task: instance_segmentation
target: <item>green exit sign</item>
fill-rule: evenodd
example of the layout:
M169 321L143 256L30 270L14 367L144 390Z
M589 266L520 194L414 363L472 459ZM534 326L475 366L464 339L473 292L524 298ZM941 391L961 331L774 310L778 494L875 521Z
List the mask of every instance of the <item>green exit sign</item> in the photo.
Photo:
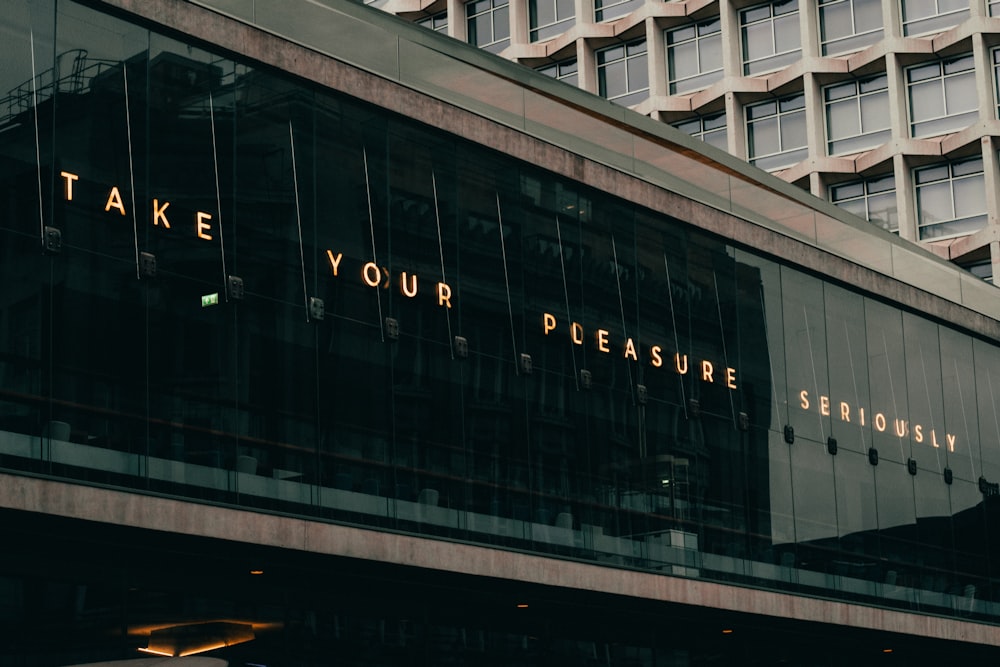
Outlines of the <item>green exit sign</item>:
M219 293L213 293L211 294L203 295L201 298L201 304L202 308L217 305L219 302Z

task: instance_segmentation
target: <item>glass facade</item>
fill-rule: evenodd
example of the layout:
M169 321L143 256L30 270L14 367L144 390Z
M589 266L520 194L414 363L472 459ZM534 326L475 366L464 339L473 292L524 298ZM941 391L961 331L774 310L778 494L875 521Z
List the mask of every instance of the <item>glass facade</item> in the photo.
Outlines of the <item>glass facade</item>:
M0 191L5 214L0 220L0 465L7 470L597 562L954 616L999 619L997 483L1000 465L993 373L1000 372L1000 349L995 344L697 231L684 223L363 103L62 0L16 7L2 17L9 65L0 76Z

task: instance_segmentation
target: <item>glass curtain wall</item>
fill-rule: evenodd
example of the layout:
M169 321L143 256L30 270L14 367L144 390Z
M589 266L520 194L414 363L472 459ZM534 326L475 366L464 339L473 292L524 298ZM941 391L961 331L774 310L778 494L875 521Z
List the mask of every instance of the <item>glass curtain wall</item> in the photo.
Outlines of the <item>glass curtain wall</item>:
M0 224L0 466L10 469L621 565L958 615L996 618L996 485L1000 472L995 392L1000 390L1000 350L993 344L708 236L672 219L337 94L62 0L16 4L2 20L12 64L0 76L0 190L6 214Z

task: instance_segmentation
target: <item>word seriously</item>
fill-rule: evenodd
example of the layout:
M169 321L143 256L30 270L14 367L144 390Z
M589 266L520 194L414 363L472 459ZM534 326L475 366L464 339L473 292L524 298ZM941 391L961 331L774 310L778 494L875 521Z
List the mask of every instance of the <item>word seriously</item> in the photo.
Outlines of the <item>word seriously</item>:
M890 423L889 419L883 412L866 413L865 408L853 406L842 400L835 404L828 396L819 395L814 407L808 390L802 390L799 394L799 407L803 410L815 409L822 416L838 417L842 422L855 423L863 427L870 424L880 433L888 431L901 439L911 435L916 443L927 443L936 448L945 443L949 452L954 452L957 439L956 434L944 433L944 442L938 441L938 431L934 428L927 429L921 424L911 424L908 420L894 417Z

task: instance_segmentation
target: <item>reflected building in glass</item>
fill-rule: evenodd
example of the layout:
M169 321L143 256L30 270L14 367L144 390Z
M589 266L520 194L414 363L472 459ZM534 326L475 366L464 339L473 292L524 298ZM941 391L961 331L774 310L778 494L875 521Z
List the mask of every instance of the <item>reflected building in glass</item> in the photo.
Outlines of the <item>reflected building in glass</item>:
M0 663L51 666L198 655L234 664L701 665L727 663L881 664L889 660L991 659L1000 653L997 503L1000 496L1000 313L990 284L728 155L548 78L356 3L14 0L0 21L8 40L0 89L0 510L7 537L0 558ZM976 156L914 172L920 192L963 192L993 168ZM783 133L810 104L792 90L778 101L755 103L753 131ZM836 110L882 98L897 79L874 75L830 92L825 103ZM652 84L633 67L652 51L639 39L594 62L631 72L622 96ZM787 3L748 15L746 32L778 34L800 9ZM499 43L498 12L519 16L514 4L476 3L477 30ZM533 8L539 30L574 25L566 5ZM912 78L944 85L967 70L959 57ZM720 34L708 20L669 43L694 48ZM886 188L838 190L850 204L876 207ZM773 37L773 49L754 51L753 68L785 58L789 42ZM605 3L607 16L638 11L627 3ZM761 159L781 159L760 140Z
M701 139L859 217L921 245L990 282L1000 267L1000 253L992 244L997 201L998 78L997 18L1000 4L991 0L778 0L764 3L740 0L679 0L582 4L562 9L559 22L552 23L552 8L534 0L515 0L503 5L506 40L501 51L479 37L472 18L462 20L463 2L379 0L368 3L417 23L435 15L451 16L447 34L547 74L567 65L575 72L571 83ZM639 46L643 52L625 65L608 66L607 55ZM955 164L978 159L977 172L964 176L949 173ZM945 177L926 188L925 169L943 170ZM548 16L543 27L535 19Z

